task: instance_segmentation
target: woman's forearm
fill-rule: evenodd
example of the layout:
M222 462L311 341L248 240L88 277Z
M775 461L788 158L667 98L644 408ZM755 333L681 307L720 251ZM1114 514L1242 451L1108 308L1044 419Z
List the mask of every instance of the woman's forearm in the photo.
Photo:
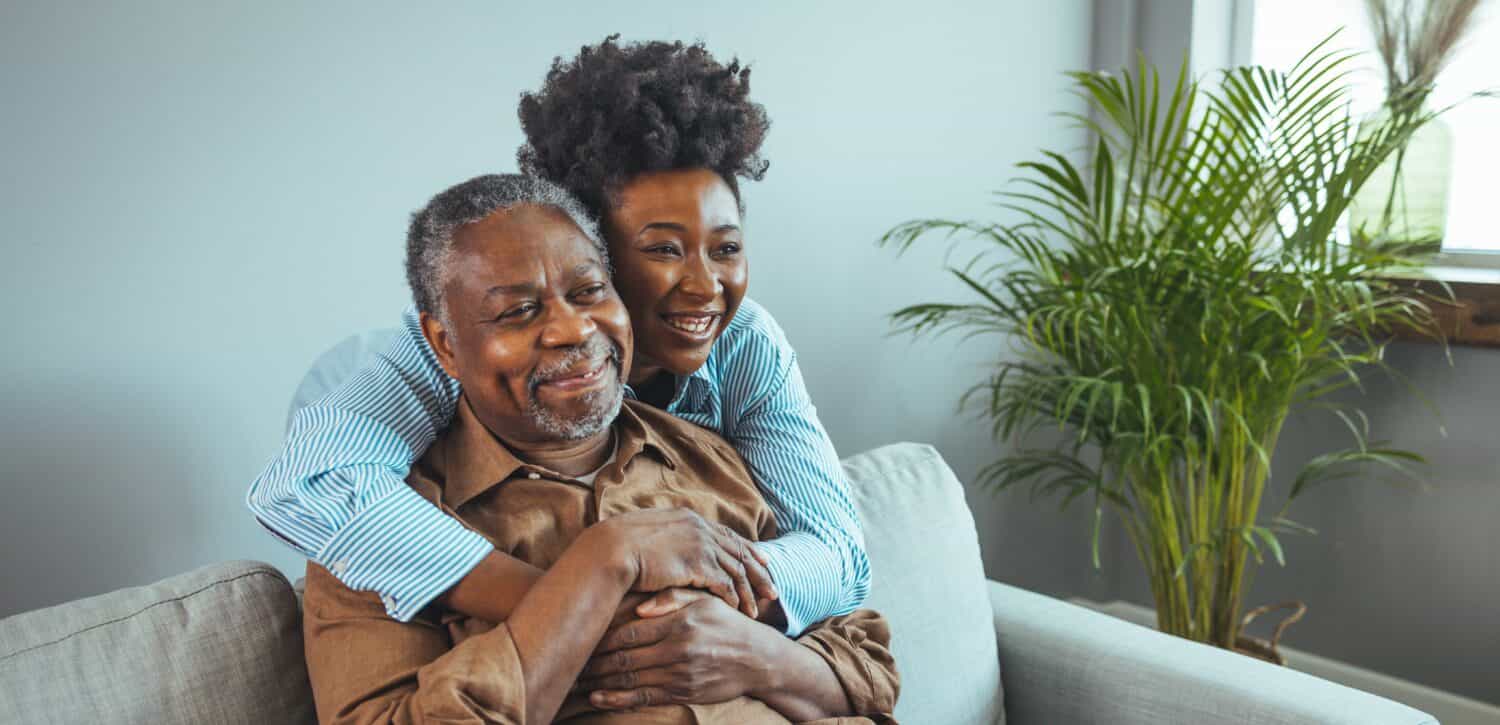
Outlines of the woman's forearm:
M620 602L637 579L628 562L617 554L620 548L610 541L607 529L594 527L586 531L535 582L505 618L521 662L525 685L526 723L550 722L610 623Z
M763 702L792 722L797 722L853 715L853 706L844 691L843 687L826 661L807 648L777 633L768 631L776 636L764 638L761 659L763 669L761 681L746 694Z
M253 481L245 502L259 521L278 538L329 570L353 590L373 590L386 598L390 615L404 622L456 584L491 548L486 540L411 490L404 481L411 465L450 421L459 392L458 383L446 375L425 342L414 306L403 315L404 329L376 354L334 361L334 368L352 368L335 389L310 402L311 392L299 391L299 403L310 403L294 413L283 449ZM384 525L400 518L400 528ZM315 371L312 379L328 379Z
M494 623L507 621L515 608L546 571L503 552L493 551L482 560L480 564L443 595L442 602L447 607L472 617Z

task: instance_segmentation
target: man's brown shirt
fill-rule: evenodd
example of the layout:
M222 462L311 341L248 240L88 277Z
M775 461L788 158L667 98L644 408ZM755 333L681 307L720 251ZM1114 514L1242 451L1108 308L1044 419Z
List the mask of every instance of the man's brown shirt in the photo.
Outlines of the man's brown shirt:
M775 521L738 454L719 436L649 406L627 399L615 423L616 454L590 484L521 462L480 423L462 397L453 422L414 467L407 481L412 488L488 539L501 551L541 568L549 568L584 529L602 519L634 510L684 507L753 541L775 536ZM375 593L350 591L321 566L308 564L304 624L308 665L320 720L326 723L524 722L524 679L509 629L433 606L407 624L390 618ZM816 624L797 640L828 662L856 711L871 718L842 718L831 722L889 722L899 688L886 621L874 611L860 610ZM665 705L624 712L597 712L581 694L565 700L555 721L571 723L786 723L785 717L747 696L714 705Z

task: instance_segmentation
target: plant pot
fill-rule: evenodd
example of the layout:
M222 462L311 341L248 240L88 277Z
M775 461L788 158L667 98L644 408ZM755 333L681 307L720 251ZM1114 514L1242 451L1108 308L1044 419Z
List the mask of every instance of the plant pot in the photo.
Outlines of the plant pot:
M1286 628L1301 619L1308 609L1304 602L1297 601L1289 601L1276 604L1260 606L1247 612L1242 620L1241 627L1242 633L1258 616L1272 611L1285 609L1291 611L1274 627L1270 640L1255 637L1241 633L1237 639L1233 651L1282 666L1286 664L1278 648L1280 639Z

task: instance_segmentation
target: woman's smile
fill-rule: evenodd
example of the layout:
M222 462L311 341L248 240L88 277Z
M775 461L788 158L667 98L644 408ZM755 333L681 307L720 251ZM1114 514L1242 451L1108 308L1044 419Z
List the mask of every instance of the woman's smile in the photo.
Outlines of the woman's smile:
M722 316L722 312L675 312L661 314L661 319L673 330L677 332L690 341L704 342L714 340L718 333L718 323Z

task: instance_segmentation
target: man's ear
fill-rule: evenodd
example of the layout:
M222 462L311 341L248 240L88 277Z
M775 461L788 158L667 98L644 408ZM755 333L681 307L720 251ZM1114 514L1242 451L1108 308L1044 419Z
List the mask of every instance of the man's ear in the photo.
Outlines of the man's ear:
M446 374L455 379L459 378L453 347L453 333L436 317L424 311L419 313L419 319L423 334L429 346L434 352L439 362Z

